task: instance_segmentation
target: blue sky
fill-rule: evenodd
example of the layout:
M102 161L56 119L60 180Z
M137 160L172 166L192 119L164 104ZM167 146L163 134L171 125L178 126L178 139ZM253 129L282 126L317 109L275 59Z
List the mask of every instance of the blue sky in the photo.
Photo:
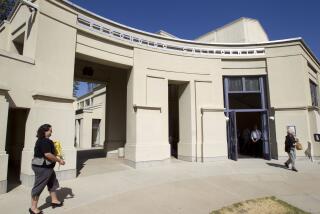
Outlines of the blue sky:
M298 37L302 37L319 60L320 56L320 0L226 0L170 0L154 1L140 0L134 1L124 0L120 1L84 0L71 0L72 2L81 6L88 10L112 20L135 28L150 32L156 32L161 29L166 31L180 38L187 39L193 39L205 33L222 26L232 21L241 17L246 17L258 19L261 23L268 35L270 40L274 40Z

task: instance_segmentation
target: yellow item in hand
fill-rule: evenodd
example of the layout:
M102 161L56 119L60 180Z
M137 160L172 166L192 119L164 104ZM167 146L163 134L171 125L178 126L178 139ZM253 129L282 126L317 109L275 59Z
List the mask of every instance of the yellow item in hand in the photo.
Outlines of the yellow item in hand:
M58 141L54 141L53 144L54 142L55 151L55 155L62 159L63 159L62 152L62 147L60 142Z

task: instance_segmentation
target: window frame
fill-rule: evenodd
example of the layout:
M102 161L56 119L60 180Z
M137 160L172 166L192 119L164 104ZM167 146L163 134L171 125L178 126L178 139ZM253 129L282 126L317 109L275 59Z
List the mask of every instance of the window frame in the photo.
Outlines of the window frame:
M232 93L261 93L261 77L259 76L230 76L226 77L228 82L228 86L227 90L229 94ZM230 85L230 79L234 79L236 78L241 78L242 84L242 90L240 91L231 91L229 87ZM258 90L247 90L246 85L246 79L250 79L251 78L257 78L259 84L258 88L260 89Z
M223 76L224 100L224 105L226 109L227 113L229 111L266 111L268 108L268 98L266 85L267 83L267 79L266 75L253 75L235 76L225 75L227 76ZM229 94L240 94L248 94L253 93L260 94L261 104L261 108L257 109L231 109L229 105ZM259 90L257 91L246 91L244 85L242 91L229 91L229 80L232 78L238 78L241 77L243 82L245 81L245 78L250 78L254 77L258 78L259 82Z
M310 90L311 102L311 106L313 106L318 107L319 105L319 97L318 86L315 82L310 79L309 78Z

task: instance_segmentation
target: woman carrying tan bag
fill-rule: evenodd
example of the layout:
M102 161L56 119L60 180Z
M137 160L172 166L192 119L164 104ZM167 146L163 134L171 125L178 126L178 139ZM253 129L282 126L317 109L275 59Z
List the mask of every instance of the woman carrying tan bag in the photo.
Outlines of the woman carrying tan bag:
M296 138L296 150L302 150L303 148L301 143L300 143L298 138Z
M299 171L295 168L296 150L296 140L291 129L288 129L287 131L287 135L285 141L285 152L287 152L289 157L289 158L284 164L288 169L289 167L290 163L292 166L292 170L296 172L298 172ZM300 146L302 145L299 142Z

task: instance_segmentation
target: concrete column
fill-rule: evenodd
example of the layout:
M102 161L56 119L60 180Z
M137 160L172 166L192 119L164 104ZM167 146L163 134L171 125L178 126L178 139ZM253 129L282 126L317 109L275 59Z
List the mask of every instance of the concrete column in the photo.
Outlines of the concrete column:
M100 143L99 141L100 146L104 147L105 146L106 138L105 134L106 128L106 95L103 95L102 110L102 116L100 124Z
M107 98L106 107L106 124L105 126L106 130L105 134L106 139L106 143L107 157L118 157L118 149L124 147L126 140L126 103L127 89L126 85L127 73L117 74L112 75L110 80L107 85L106 100Z
M92 147L92 113L85 110L84 109L83 115L83 119L81 120L80 127L80 148L83 149L91 149Z
M131 71L127 87L127 142L125 146L125 157L126 163L134 168L162 164L170 161L170 146L168 140L168 81L163 78L159 78L147 77L144 72L147 70L143 69L139 70Z
M6 91L0 89L0 194L5 193L6 193L7 189L7 180L8 160L8 155L5 150L6 142L7 124L8 114L9 104L6 99L5 97Z
M195 104L195 89L194 82L190 82L187 84L179 86L179 92L180 96L179 101L179 128L180 140L178 144L178 159L189 161L197 161L197 147L196 140L197 132L196 127Z
M34 182L34 174L31 167L31 163L34 153L34 147L36 140L36 133L38 128L43 124L51 124L53 128L53 134L51 137L52 140L59 140L62 144L64 158L66 161L66 165L58 167L58 163L55 169L57 173L56 173L59 179L71 179L76 177L76 150L74 147L74 123L75 119L74 110L72 105L73 99L55 97L51 97L44 95L34 95L34 106L30 109L26 123L24 148L22 152L21 169L20 179L21 179L23 185L28 186L32 186Z

